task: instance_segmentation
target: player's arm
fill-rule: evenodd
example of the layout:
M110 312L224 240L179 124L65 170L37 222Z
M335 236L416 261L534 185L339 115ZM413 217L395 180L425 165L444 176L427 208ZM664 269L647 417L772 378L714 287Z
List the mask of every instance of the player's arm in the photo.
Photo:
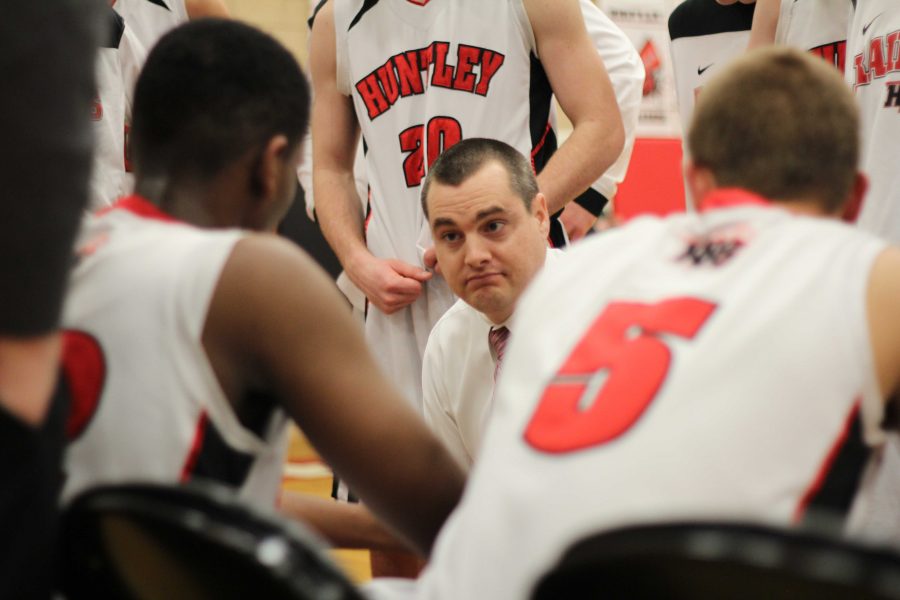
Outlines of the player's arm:
M886 250L876 259L870 275L867 299L867 313L869 324L869 331L877 375L882 395L886 398L899 398L900 388L900 319L896 318L898 301L900 301L900 248L892 247Z
M780 14L780 0L757 0L754 11L748 50L772 44L775 42L775 37Z
M624 131L614 92L605 68L587 33L578 0L523 0L533 29L539 56L560 106L573 123L573 131L538 176L539 186L547 198L549 212L555 213L590 186L617 159L623 148Z
M185 0L185 7L187 11L189 19L193 20L206 17L225 18L230 18L231 14L223 0Z
M359 131L351 99L338 89L334 23L332 3L328 3L317 13L311 33L310 66L314 92L312 124L313 154L313 184L318 221L325 237L350 278L381 311L392 313L415 301L422 291L422 283L432 276L425 270L398 260L379 260L370 253L365 243L363 232L363 217L356 191L353 169Z
M302 521L328 540L331 544L339 548L380 550L385 551L410 551L414 549L395 535L373 515L363 504L340 502L296 492L282 492L279 508L282 513Z
M203 339L220 380L230 398L238 397L243 387L256 386L273 391L325 460L345 479L368 507L427 555L439 529L461 495L464 477L458 466L413 409L387 381L371 357L342 297L326 274L291 243L269 236L250 236L237 244L225 267L212 301Z
M620 29L590 0L581 0L580 4L589 36L604 64L611 82L623 123L625 138L625 148L613 165L585 192L567 204L559 218L570 240L575 241L583 237L593 226L608 201L614 198L618 184L623 180L629 163L636 132L645 76L645 70L639 54L626 34Z

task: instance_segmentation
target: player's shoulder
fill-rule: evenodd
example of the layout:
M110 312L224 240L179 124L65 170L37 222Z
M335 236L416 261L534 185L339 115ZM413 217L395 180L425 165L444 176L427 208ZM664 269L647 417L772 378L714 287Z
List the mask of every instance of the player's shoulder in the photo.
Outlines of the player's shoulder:
M233 254L234 262L238 267L253 270L261 269L274 273L284 272L293 273L301 273L305 271L315 269L316 265L312 258L303 250L291 241L270 233L243 232L242 238L235 244Z

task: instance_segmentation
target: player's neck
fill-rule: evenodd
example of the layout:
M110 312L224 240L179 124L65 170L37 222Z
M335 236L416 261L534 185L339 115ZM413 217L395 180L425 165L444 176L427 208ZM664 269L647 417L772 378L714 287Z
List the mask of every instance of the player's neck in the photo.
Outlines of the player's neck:
M793 214L800 216L829 217L835 216L827 211L821 202L813 200L798 199L787 201L772 200L772 204L781 208Z
M175 183L163 177L137 179L135 189L136 193L149 201L171 216L183 222L204 228L219 228L238 227L242 225L242 212L234 195L234 187L231 181L224 182L219 179L207 182L192 181Z

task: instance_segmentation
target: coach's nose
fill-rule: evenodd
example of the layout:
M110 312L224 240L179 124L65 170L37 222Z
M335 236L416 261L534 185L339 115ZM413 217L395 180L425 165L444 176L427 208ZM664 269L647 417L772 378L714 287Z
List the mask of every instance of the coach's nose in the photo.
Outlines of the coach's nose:
M478 236L471 236L466 240L465 253L465 260L467 265L471 267L479 267L489 262L491 258L491 254L489 244Z

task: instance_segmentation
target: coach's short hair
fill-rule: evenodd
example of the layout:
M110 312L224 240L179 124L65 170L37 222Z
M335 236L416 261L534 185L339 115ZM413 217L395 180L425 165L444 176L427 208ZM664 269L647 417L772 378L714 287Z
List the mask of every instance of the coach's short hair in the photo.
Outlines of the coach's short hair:
M859 157L859 120L857 107L838 70L818 57L789 48L770 47L751 52L737 60L705 87L699 95L688 137L689 150L694 164L711 169L720 187L742 187L774 200L815 199L831 212L841 207L853 186Z
M424 213L428 216L427 197L433 181L446 185L458 186L490 162L498 162L508 174L511 191L521 198L526 207L530 210L532 200L539 191L535 175L530 162L513 147L499 140L484 138L468 138L459 142L441 154L431 167L425 179L421 194L421 201Z
M275 39L251 26L235 21L219 19L202 19L178 27L161 38L149 55L136 85L131 140L132 156L137 173L148 175L185 175L207 179L237 158L256 147L262 148L274 135L284 134L292 146L300 142L308 126L309 94L307 81L294 57Z

